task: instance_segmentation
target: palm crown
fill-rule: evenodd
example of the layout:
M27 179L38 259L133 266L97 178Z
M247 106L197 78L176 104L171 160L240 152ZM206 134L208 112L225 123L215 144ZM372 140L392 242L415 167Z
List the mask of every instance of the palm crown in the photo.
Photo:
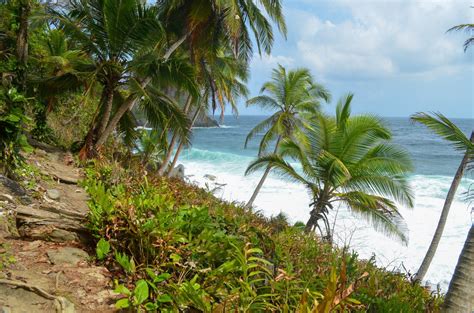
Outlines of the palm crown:
M322 221L326 230L326 236L332 236L327 214L334 204L341 201L354 213L361 215L369 220L376 229L395 236L407 243L407 237L401 227L402 218L394 201L413 207L413 195L405 176L412 168L410 159L406 151L390 143L391 133L378 117L370 115L350 116L351 94L338 103L335 118L321 113L315 114L308 126L302 141L289 138L284 139L280 147L280 155L275 154L261 157L249 165L247 172L270 166L276 173L303 184L312 196L312 209L310 218L306 226L307 232L316 228L322 229L318 223ZM301 164L301 170L295 169L285 158L295 159Z
M264 154L269 143L276 138L283 137L292 136L296 130L304 125L304 120L303 118L306 113L319 111L321 101L330 101L330 93L322 86L314 82L310 72L306 69L299 69L288 71L280 65L272 72L272 80L264 84L261 89L261 95L252 98L247 101L247 105L257 105L264 109L276 111L273 115L256 125L249 133L245 141L245 146L247 146L249 141L261 132L265 133L260 143L259 150L259 155Z

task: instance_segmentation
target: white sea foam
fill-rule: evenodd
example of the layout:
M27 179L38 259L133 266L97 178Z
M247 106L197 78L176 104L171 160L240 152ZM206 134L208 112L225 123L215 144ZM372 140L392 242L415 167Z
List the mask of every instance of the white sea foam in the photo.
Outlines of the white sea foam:
M446 176L435 176L413 175L411 181L416 197L415 209L399 208L409 228L409 245L405 246L396 240L375 231L366 221L354 216L342 207L338 210L335 228L337 244L347 243L364 258L369 258L374 254L379 265L394 269L407 270L414 274L420 264L430 242L438 221L445 197L451 183L451 178ZM195 149L184 153L182 162L186 168L186 174L191 175L191 180L202 186L212 184L204 175L209 174L217 176L217 182L227 185L217 192L217 196L234 201L247 201L259 180L261 173L256 173L247 177L243 175L246 167L252 158L229 153L217 152ZM427 282L434 285L439 284L442 290L446 290L453 273L456 262L471 224L469 204L462 200L462 194L474 181L466 179L462 182L458 195L453 204L443 236L436 255L426 277ZM306 221L309 215L309 196L301 185L285 181L270 174L255 202L256 208L268 216L284 212L292 222ZM334 213L329 219L334 220Z

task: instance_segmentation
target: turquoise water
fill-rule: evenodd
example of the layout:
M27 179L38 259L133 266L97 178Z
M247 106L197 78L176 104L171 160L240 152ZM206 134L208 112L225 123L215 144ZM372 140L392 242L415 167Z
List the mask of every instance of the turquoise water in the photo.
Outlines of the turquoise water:
M423 126L411 123L407 118L385 118L394 133L394 141L408 150L414 162L415 170L409 178L416 197L414 209L400 207L400 211L405 220L410 240L407 247L395 239L374 231L367 222L353 215L345 208L341 207L334 211L330 218L335 220L336 242L341 245L347 244L365 258L375 255L379 265L402 271L414 272L418 267L430 242L442 208L446 194L463 154L455 150L444 141L431 133ZM214 192L216 195L228 200L243 202L247 201L259 180L261 173L243 176L247 165L255 158L259 141L258 137L244 150L244 143L247 133L265 116L241 116L237 119L226 116L225 125L220 128L204 128L194 129L193 146L183 152L180 163L184 164L190 181L211 190L217 187L216 183L226 185ZM470 175L462 182L456 199L452 206L447 225L436 256L427 275L427 282L431 284L439 284L443 290L447 287L471 223L471 206L464 201L465 193L474 182ZM305 189L300 185L286 181L270 174L255 202L256 209L269 216L284 212L292 222L305 221L309 215L309 198ZM467 135L474 127L474 119L457 119L453 120ZM217 177L215 181L206 178L207 173Z

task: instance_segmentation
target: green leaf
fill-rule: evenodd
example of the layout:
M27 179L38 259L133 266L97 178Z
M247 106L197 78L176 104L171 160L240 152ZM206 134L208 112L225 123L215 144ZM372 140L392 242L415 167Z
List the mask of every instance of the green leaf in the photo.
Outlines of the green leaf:
M102 238L101 238L97 244L96 251L97 258L100 260L103 260L110 251L110 246L109 242Z
M130 307L130 302L128 298L122 298L124 299L120 299L115 303L115 307L118 309L121 309Z
M137 282L133 293L134 293L135 304L141 304L148 299L149 291L148 285L146 281L142 279Z
M115 288L114 292L119 294L123 294L128 296L132 295L131 294L130 290L123 285L119 285Z
M162 282L166 280L170 277L171 277L171 274L167 273L163 273L159 275L154 279L155 284L156 283L158 283Z
M173 300L171 296L167 294L163 294L158 297L157 301L161 303L165 303L172 302Z

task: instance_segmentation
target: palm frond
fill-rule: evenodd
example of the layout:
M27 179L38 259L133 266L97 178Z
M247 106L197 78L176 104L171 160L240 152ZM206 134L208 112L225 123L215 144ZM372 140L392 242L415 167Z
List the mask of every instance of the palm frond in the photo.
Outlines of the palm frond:
M423 124L435 133L445 139L451 142L452 145L457 149L461 151L470 151L474 149L474 145L464 133L451 121L446 117L440 113L431 113L434 115L430 115L426 113L421 112L412 116L411 119L416 122Z

